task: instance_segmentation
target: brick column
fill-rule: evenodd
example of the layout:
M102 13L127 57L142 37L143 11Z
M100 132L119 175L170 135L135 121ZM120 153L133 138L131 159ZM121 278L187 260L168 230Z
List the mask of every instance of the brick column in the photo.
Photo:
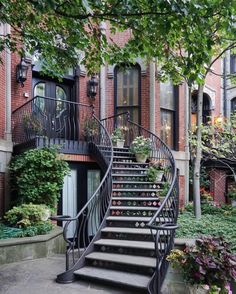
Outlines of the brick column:
M218 203L225 203L225 197L226 179L226 171L214 168L214 169L211 170L209 174L210 176L210 192L212 192L214 196L214 201Z

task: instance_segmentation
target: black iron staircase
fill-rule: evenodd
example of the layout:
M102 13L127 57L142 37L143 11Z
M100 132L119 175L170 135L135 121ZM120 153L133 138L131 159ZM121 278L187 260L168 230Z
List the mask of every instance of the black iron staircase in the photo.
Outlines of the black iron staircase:
M121 116L116 116L106 119L101 123L94 117L99 127L98 135L90 139L91 152L97 156L98 161L103 168L105 175L99 187L91 199L76 217L55 217L54 219L65 221L64 236L68 244L67 256L67 270L58 276L57 281L65 283L77 279L92 280L123 287L135 292L150 293L160 293L162 284L169 264L165 259L172 248L178 212L178 184L174 159L168 147L156 136L140 126L130 121L125 112L122 118L122 123L126 125L128 130L126 137L126 147L137 135L142 135L151 139L153 148L149 158L161 161L165 167L165 171L162 180L156 183L148 181L147 174L149 163L137 163L128 148L115 148L111 147L110 135L113 129L119 125ZM78 224L73 240L69 240L66 234L68 226L73 220ZM163 195L163 187L167 182L169 188L167 193Z
M113 180L112 199L109 216L106 219L106 225L101 232L101 238L95 242L95 246L94 251L86 256L86 266L76 271L75 276L79 279L90 279L124 287L131 290L147 292L149 282L155 270L156 263L155 252L155 248L151 232L147 225L160 205L160 194L163 182L157 183L152 183L148 181L146 173L147 173L148 163L143 164L135 162L134 156L129 152L127 148L121 149L114 148L113 167L113 172L112 176Z

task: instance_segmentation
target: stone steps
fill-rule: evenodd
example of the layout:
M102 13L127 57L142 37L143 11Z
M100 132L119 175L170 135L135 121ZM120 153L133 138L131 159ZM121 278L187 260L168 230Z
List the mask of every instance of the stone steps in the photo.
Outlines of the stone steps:
M109 284L124 288L125 289L134 289L143 293L147 293L147 288L150 278L150 277L145 275L115 270L85 266L85 267L82 268L74 272L75 276L76 277L80 279L87 280L98 281L107 284ZM137 293L135 292L137 291L133 292L131 293Z
M164 197L158 197L162 189L163 182L153 183L147 180L147 172L149 163L141 163L135 162L135 156L129 152L128 148L114 148L114 156L112 172L113 181L112 198L112 204L110 208L110 215L106 219L106 225L101 231L101 237L94 242L94 250L86 256L85 266L74 273L77 278L97 281L122 287L133 290L133 293L148 293L147 287L156 266L155 247L151 230L146 226L159 207L160 201ZM159 244L160 248L165 249L164 244ZM162 223L162 218L158 220Z
M146 206L120 206L116 205L118 206L112 206L111 205L110 210L139 210L143 211L148 210L156 211L157 209L156 207Z
M100 239L94 242L95 245L106 246L124 247L132 248L137 249L154 250L154 242L145 242L133 241L131 242L126 240L122 240L104 239Z
M102 229L102 232L106 232L119 233L136 234L150 234L151 236L151 230L149 229L143 229L127 228L111 227L104 227L106 228Z
M114 179L113 184L132 184L136 185L134 184L147 185L161 185L164 183L160 182L155 182L155 183L148 181L131 181L129 180L125 181L127 180L121 181L115 180Z
M118 200L123 201L127 200L132 201L155 201L159 200L159 197L154 196L152 197L124 197L126 196L122 197L117 197L113 196L112 199L112 200L116 200L116 201Z
M156 263L156 259L151 257L144 257L140 256L138 259L137 256L136 256L124 254L102 253L104 252L95 252L88 254L86 257L87 260L92 260L92 261L96 260L114 263L118 263L118 264L141 267L155 268Z

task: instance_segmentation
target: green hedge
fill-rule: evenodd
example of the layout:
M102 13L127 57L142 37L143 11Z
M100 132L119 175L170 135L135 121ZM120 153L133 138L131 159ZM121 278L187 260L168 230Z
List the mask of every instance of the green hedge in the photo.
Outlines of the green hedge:
M51 224L50 221L45 221L47 222L38 223L37 225L25 228L15 228L7 226L3 224L0 224L0 239L16 238L23 237L31 237L33 236L46 234L50 232L53 228L55 226Z

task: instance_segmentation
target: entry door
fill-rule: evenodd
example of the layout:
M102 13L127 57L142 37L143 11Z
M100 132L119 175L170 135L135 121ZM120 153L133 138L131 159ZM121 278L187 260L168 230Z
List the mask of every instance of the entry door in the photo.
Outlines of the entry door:
M43 126L45 135L51 138L61 138L70 139L72 131L70 127L71 125L72 116L75 114L70 104L66 102L71 100L71 87L65 84L39 79L33 79L33 94L35 98L34 103L34 111L38 113L38 116Z

